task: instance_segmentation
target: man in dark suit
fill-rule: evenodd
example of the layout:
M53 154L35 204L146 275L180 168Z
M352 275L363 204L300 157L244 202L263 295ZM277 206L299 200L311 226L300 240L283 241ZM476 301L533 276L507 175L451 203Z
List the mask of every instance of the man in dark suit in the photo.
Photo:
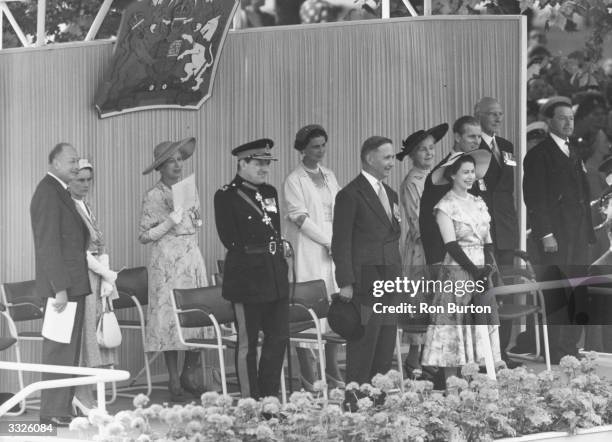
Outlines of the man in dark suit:
M503 115L502 107L494 98L484 97L475 105L475 116L479 119L482 129L482 140L479 147L492 153L492 159L484 179L484 185L480 194L487 205L491 218L491 231L497 264L501 266L513 266L513 252L518 246L518 219L515 207L514 194L514 176L516 168L516 162L512 143L496 134L500 131Z
M49 171L38 185L32 198L30 209L35 251L36 279L37 292L44 298L55 298L53 308L60 312L66 308L68 300L77 302L77 306L70 344L59 343L44 338L42 364L78 366L79 360L85 296L91 293L86 256L86 252L89 235L88 230L79 214L67 188L68 183L78 174L78 156L75 148L66 143L60 143L54 147L49 156ZM40 416L41 422L52 423L58 426L67 426L71 420L71 403L73 392L71 388L45 389L41 394L41 403ZM42 374L42 380L65 378L66 374Z
M573 113L570 103L552 99L542 110L551 131L547 138L528 152L524 161L523 189L528 221L531 227L530 241L534 254L533 259L537 266L538 279L542 281L577 276L584 276L588 265L589 245L594 239L590 208L590 196L584 165L568 141L573 132ZM564 289L544 291L548 320L551 346L551 361L556 364L566 354L576 355L580 328L573 325L571 297Z
M500 104L496 99L489 97L484 97L475 105L474 114L479 119L482 129L482 140L479 148L487 150L492 154L491 161L480 187L480 194L487 206L491 217L491 233L496 261L502 272L506 268L511 268L514 260L514 251L518 246L518 219L515 207L514 194L514 178L516 167L516 162L512 143L498 135L503 118L503 112ZM506 362L509 368L513 368L518 364L508 359L506 348L510 342L512 327L512 321L502 321L500 325L500 346L502 359Z
M399 250L400 228L398 194L382 182L389 174L394 164L395 153L390 139L374 135L363 142L361 153L362 172L337 194L334 212L332 243L332 254L336 269L336 280L340 289L340 300L353 303L360 312L364 333L360 339L350 340L347 344L347 363L346 382L368 383L375 374L387 372L391 367L396 334L396 316L392 314L373 313L373 306L376 301L388 306L394 302L395 294L386 294L379 298L374 297L372 291L374 281L394 280L401 275L401 260Z
M232 150L232 154L238 158L238 173L231 183L216 192L214 199L216 227L220 238L227 250L224 266L222 296L232 302L234 310L238 335L236 354L236 368L242 396L257 398L278 395L280 378L285 351L289 338L289 293L288 268L280 232L280 209L276 188L265 183L273 158L270 151L273 145L272 139L260 139L240 146ZM265 334L258 366L257 361L257 350L260 330Z
M419 213L419 226L427 265L438 264L442 262L446 253L443 240L434 216L433 208L450 189L451 184L434 185L432 181L432 174L430 173L425 180L424 189L421 199ZM454 141L453 152L468 152L477 149L481 142L482 130L479 121L472 116L463 116L456 120L453 125ZM447 161L450 153L431 170L436 170ZM479 194L479 187L474 185L469 191L475 195Z

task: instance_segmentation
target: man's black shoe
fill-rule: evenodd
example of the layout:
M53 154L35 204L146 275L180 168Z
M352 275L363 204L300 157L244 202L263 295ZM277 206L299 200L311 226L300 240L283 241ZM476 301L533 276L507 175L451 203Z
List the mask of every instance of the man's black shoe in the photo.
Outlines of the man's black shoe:
M73 419L72 417L64 416L60 416L56 417L40 417L40 423L43 424L51 424L57 427L68 427Z

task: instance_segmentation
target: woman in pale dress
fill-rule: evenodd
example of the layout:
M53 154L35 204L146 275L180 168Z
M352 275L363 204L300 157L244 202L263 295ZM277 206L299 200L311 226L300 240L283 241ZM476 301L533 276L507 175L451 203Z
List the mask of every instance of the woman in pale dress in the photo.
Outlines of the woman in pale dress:
M289 174L284 183L284 197L286 205L286 225L287 237L293 246L295 254L296 281L300 282L321 279L325 281L328 297L339 291L335 281L333 261L330 254L332 233L332 219L336 194L340 189L334 173L320 164L325 155L328 136L323 127L314 124L303 127L297 132L294 147L302 156L299 166ZM329 384L335 387L344 385L337 363L338 344L327 343L325 348L326 362L326 376ZM300 364L302 385L309 390L315 380L312 352L308 349L297 347L297 353Z
M427 279L428 275L423 247L421 240L419 222L420 201L424 188L425 180L434 164L435 154L434 145L444 137L448 130L448 124L444 123L427 130L420 130L415 132L403 141L402 151L397 154L396 158L401 162L408 155L413 165L400 186L400 198L406 220L405 227L406 232L404 245L402 252L403 276L416 281L422 278ZM420 350L423 343L427 326L427 318L423 315L407 315L401 319L399 324L403 330L404 342L410 344L409 351L404 362L404 369L410 377L418 370L422 369L420 361ZM424 296L421 292L418 296Z
M114 349L108 349L100 347L97 342L96 335L97 322L102 312L102 301L117 299L118 295L115 285L117 274L109 268L109 257L106 250L105 241L92 210L86 199L93 181L93 167L86 158L78 161L79 172L69 185L69 189L77 210L89 232L89 241L87 253L88 272L92 294L85 297L85 304L79 366L90 367L107 367L115 364L116 353ZM73 409L87 416L91 409L96 407L91 385L76 386L73 401Z
M174 288L184 289L207 286L207 274L203 258L198 246L197 230L202 224L199 212L199 202L195 201L195 207L185 211L183 207L174 207L171 187L182 179L183 162L193 155L195 147L195 138L188 138L178 142L164 142L156 146L154 153L155 160L142 174L148 174L154 169L160 172L161 178L145 195L143 200L139 231L139 239L142 244L152 243L148 272L148 319L146 329L146 350L150 352L163 351L169 375L169 390L173 401L186 400L185 390L198 398L204 390L202 382L200 353L196 351L186 351L182 374L178 375L178 350L191 350L180 342L177 325L174 319L171 296ZM211 337L207 330L182 329L184 339Z
M432 173L432 182L437 185L452 182L452 188L434 207L437 222L445 244L446 254L440 270L438 279L444 283L453 282L454 290L442 290L435 293L432 304L441 308L443 312L433 314L426 335L422 358L422 365L442 367L446 378L458 374L460 367L469 362L484 364L489 354L487 349L491 350L493 361L501 361L498 329L495 306L482 293L486 293L476 287L484 287L495 264L490 232L490 215L482 198L471 195L468 191L476 180L481 179L487 170L491 155L488 151L479 149L468 153L453 153L444 165ZM459 306L482 305L488 302L492 309L492 315L486 318L486 326L477 325L483 318L472 317L469 313L454 313L447 308L452 304ZM466 281L473 281L472 290L460 289L467 286Z

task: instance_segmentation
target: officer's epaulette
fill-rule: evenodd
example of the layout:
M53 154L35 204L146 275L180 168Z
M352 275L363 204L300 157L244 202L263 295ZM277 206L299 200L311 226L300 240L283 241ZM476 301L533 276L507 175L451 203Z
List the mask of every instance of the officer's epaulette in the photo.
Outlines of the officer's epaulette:
M228 185L224 185L220 190L222 191L226 191L232 188L235 188L236 186L236 184L234 183L232 183Z

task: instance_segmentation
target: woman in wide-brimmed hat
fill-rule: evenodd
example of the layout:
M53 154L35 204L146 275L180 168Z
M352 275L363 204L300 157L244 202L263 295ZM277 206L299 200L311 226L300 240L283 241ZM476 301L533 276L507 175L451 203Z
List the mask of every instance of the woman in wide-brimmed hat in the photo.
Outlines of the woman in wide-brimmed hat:
M443 123L427 130L417 130L402 142L403 149L395 156L401 162L407 155L412 161L412 167L402 182L400 188L400 199L404 210L406 235L402 252L403 276L419 281L421 277L427 278L426 263L420 232L419 223L420 200L423 193L425 180L434 164L435 154L435 145L445 136L449 127L448 123ZM404 331L403 337L405 342L411 345L403 367L412 378L415 371L421 369L420 358L420 347L424 342L424 334L427 329L426 315L411 315L400 320L400 325Z
M189 350L180 342L171 302L172 290L176 288L194 288L208 285L205 264L197 242L196 229L201 226L198 201L190 208L174 207L171 186L181 180L184 161L191 157L195 148L195 138L187 138L178 142L167 141L156 145L154 152L154 161L142 174L147 174L154 170L160 171L160 180L144 195L139 230L139 239L142 244L152 243L151 252L148 268L148 288L149 292L148 317L146 332L146 350L154 352L163 351L169 375L169 389L172 401L186 400L185 390L198 397L204 391L204 387L199 380L201 371L200 352L187 351L181 376L178 375L178 350ZM208 331L183 329L182 333L185 339L207 337Z
M450 305L468 307L474 304L480 305L491 300L484 295L485 282L495 265L490 229L490 217L487 207L482 198L471 195L468 191L477 180L482 178L486 172L491 158L491 152L479 149L468 153L456 152L450 155L446 162L432 173L432 182L437 185L451 183L451 188L434 208L437 223L445 245L446 253L437 278L447 287L452 281L454 290L441 290L435 292L430 304L442 307L442 312L433 314L426 335L422 358L422 365L443 367L446 379L452 375L459 375L457 369L469 362L484 363L487 356L486 348L491 348L494 361L501 361L498 326L481 327L475 326L475 322L486 321L482 325L495 323L496 306L490 305L493 316L475 319L470 313L456 313L449 309ZM483 290L477 291L477 286L482 286Z

